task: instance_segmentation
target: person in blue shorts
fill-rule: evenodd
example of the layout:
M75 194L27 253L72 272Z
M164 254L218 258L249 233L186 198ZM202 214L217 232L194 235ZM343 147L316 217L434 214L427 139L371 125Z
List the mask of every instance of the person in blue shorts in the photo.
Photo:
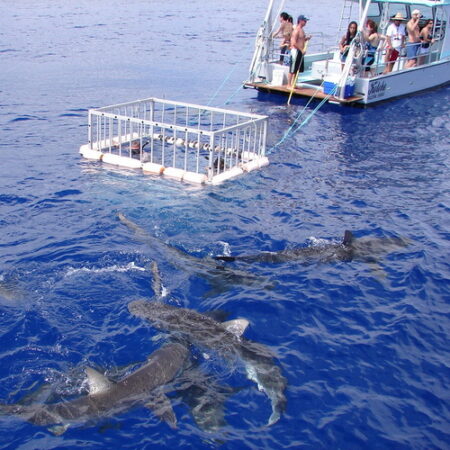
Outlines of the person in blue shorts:
M411 19L407 23L406 27L408 36L408 41L406 47L407 61L404 68L411 68L416 66L417 62L417 56L421 47L420 34L419 22L421 17L421 12L416 8L411 15Z

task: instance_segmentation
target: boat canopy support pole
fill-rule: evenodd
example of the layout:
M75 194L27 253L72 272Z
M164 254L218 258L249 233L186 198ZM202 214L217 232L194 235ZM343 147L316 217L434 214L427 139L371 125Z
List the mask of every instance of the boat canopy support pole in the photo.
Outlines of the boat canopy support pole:
M267 79L269 74L268 71L268 63L270 48L272 27L273 23L273 6L274 0L270 0L263 23L260 27L258 31L255 46L255 50L250 67L250 75L249 80L252 82L256 81L256 78L263 78Z
M355 57L356 49L359 48L359 53L357 57L358 59L362 59L363 52L362 50L364 41L364 37L361 31L359 30L355 38L351 43L344 67L339 83L340 92L339 94L339 98L344 99L345 89L350 73L354 68L354 61ZM360 24L365 24L367 17L368 11L372 0L367 0L365 7L360 17Z

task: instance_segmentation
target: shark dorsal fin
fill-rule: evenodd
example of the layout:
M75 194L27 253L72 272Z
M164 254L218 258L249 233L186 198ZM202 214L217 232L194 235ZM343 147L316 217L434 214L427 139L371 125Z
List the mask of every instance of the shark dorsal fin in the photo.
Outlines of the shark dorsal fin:
M86 373L88 380L89 391L89 395L94 395L105 392L110 389L113 383L105 376L91 367L86 368Z
M352 243L353 239L353 235L351 231L347 230L345 230L344 234L343 245L349 245Z
M249 321L241 318L242 319L236 319L225 322L222 323L223 327L228 331L238 337L242 336L249 324Z

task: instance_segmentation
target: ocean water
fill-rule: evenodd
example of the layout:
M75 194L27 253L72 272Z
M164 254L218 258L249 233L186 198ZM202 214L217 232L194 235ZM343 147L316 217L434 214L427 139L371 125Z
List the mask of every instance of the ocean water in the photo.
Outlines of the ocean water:
M188 407L176 393L169 394L179 423L176 430L161 422L143 405L98 422L78 424L59 436L14 416L0 415L0 449L100 448L192 448L417 449L450 448L450 361L449 226L450 220L449 177L450 87L437 89L363 109L325 105L297 132L276 146L307 101L288 107L285 98L258 96L256 91L238 89L246 77L256 31L264 15L266 1L229 2L112 0L51 2L24 0L16 2L1 1L0 34L0 162L0 402L39 401L51 390L53 398L74 398L84 391L84 367L93 366L117 378L157 349L165 339L157 330L128 313L127 304L134 299L153 297L151 263L157 261L169 303L203 312L219 309L251 322L245 336L268 347L287 380L287 409L277 424L266 426L271 409L269 400L246 376L239 364L230 367L214 355L199 355L204 369L222 384L235 388L224 404L226 426L217 433L204 432L195 422ZM217 106L269 115L269 166L219 186L198 188L80 159L78 148L87 142L87 109L153 96ZM163 250L166 243L199 259L226 252L235 255L302 247L321 249L341 241L345 230L351 230L357 241L374 240L370 252L351 261L300 260L281 263L228 263L229 269L244 271L250 276L244 281L205 277L188 261ZM300 10L311 17L308 28L323 31L325 40L333 41L337 16L333 0L321 0ZM117 219L120 211L156 239L141 241ZM398 238L405 246L391 246L390 238Z

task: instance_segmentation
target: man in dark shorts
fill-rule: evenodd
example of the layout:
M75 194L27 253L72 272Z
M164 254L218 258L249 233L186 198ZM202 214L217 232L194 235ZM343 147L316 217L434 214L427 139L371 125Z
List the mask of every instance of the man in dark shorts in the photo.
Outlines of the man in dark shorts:
M307 19L304 15L300 15L297 21L297 25L294 30L291 39L291 62L289 75L288 80L288 86L289 88L293 87L294 80L298 72L304 72L304 56L306 43L312 36L306 36L303 29L309 19Z

